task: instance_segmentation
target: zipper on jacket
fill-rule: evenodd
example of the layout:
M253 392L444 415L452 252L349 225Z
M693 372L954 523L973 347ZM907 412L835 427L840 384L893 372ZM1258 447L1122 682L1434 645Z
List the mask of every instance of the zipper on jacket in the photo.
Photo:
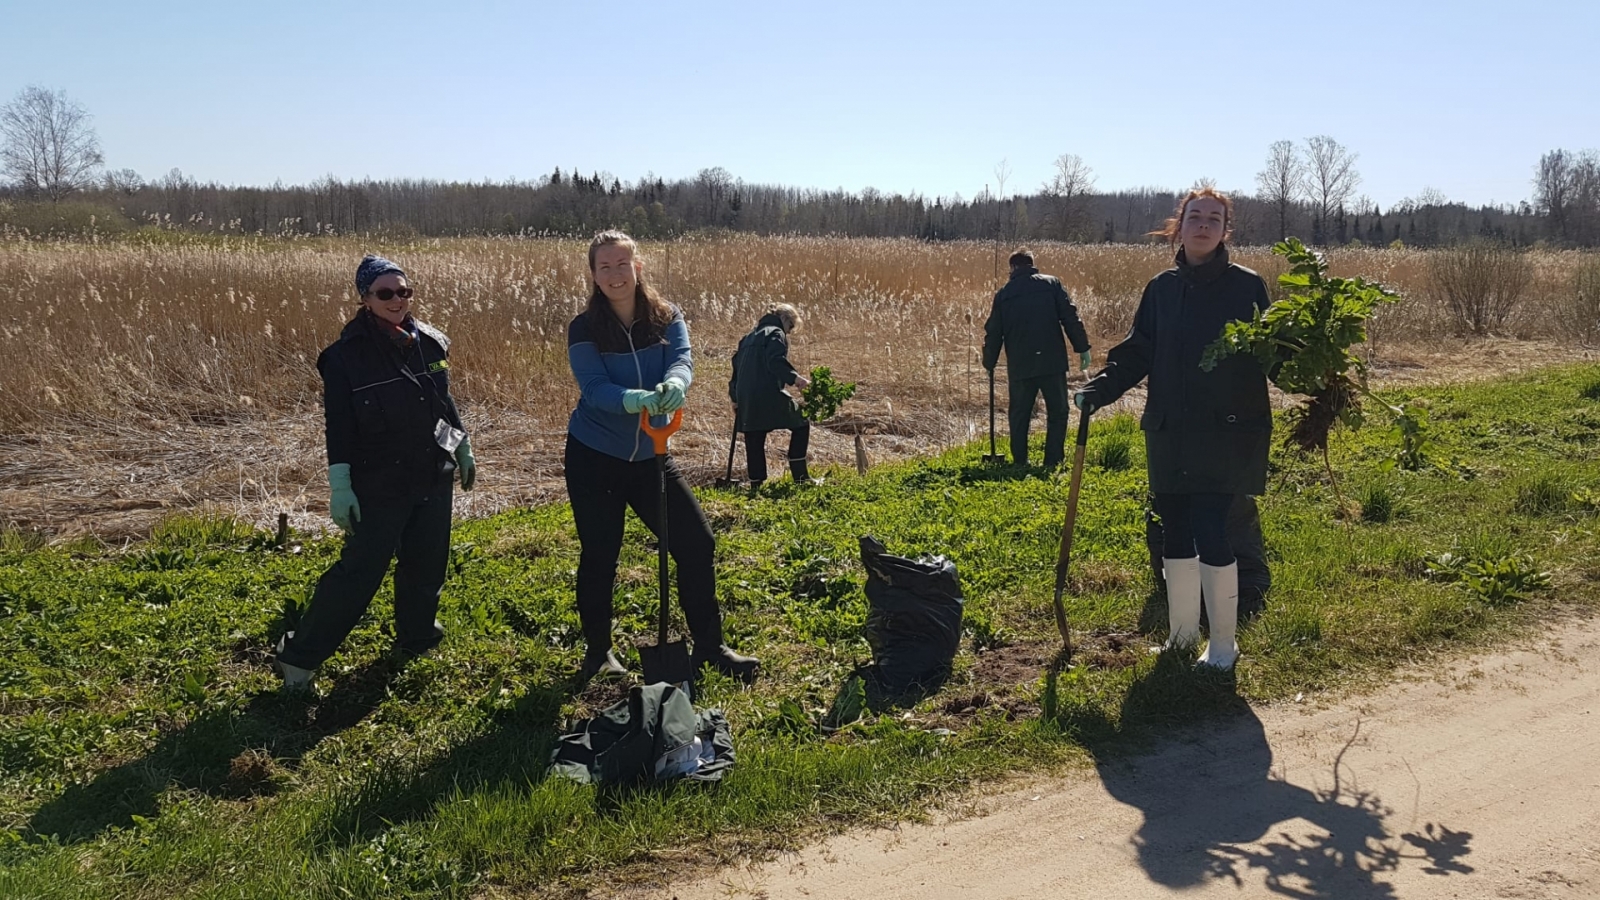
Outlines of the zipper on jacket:
M630 346L630 354L635 364L638 389L644 390L642 372L642 367L637 356L638 351L632 340L631 329L632 322L625 330L627 339ZM638 461L638 453L640 449L642 430L636 422L634 426L635 434L635 446L629 461Z

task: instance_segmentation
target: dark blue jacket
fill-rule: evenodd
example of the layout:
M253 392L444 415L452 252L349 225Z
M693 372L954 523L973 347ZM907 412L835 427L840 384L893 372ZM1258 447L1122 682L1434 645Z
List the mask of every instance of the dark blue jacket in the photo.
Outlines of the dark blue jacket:
M418 337L409 349L402 351L363 310L345 326L339 339L320 353L316 366L322 375L326 442L329 464L347 463L351 466L352 486L358 496L396 496L427 489L454 474L454 460L435 441L435 425L441 418L457 429L465 430L449 389L448 337L426 323L416 322Z
M1209 373L1199 368L1204 349L1219 337L1227 322L1247 321L1270 304L1266 285L1255 271L1230 263L1225 246L1206 264L1191 267L1180 253L1177 266L1158 275L1147 284L1128 336L1108 352L1106 367L1085 387L1095 406L1106 406L1148 377L1148 391L1140 423L1145 435L1151 489L1158 493L1210 492L1259 495L1264 492L1272 418L1267 379L1255 357L1243 353L1222 360Z
M671 319L663 334L654 341L647 339L648 323L637 322L627 336L631 351L618 353L602 353L591 334L587 314L582 312L569 324L568 339L569 361L581 396L569 419L568 433L581 443L597 451L629 462L654 458L653 442L641 430L638 415L627 413L622 404L624 389L653 390L670 375L689 386L694 378L688 328L680 310L673 305ZM667 418L661 417L654 424L663 424Z

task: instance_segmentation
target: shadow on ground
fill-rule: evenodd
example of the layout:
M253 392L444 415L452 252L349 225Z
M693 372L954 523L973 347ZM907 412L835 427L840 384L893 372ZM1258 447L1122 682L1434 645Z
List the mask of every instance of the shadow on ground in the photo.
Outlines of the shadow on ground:
M1095 707L1066 705L1058 720L1063 728L1081 738L1095 757L1102 782L1111 796L1143 813L1144 822L1130 838L1140 865L1154 883L1180 890L1219 880L1242 886L1246 872L1259 872L1272 894L1298 898L1393 898L1393 889L1377 879L1409 860L1422 860L1425 872L1441 876L1470 873L1471 834L1431 822L1416 831L1396 835L1386 823L1392 811L1376 794L1351 788L1344 777L1344 755L1360 736L1359 723L1335 761L1328 789L1311 790L1288 782L1272 770L1273 754L1260 719L1233 690L1230 678L1193 674L1183 656L1165 653L1157 665L1130 688L1120 724L1107 721ZM1191 726L1156 750L1128 751L1181 721ZM1302 819L1311 829L1278 827Z
M54 836L66 844L91 839L107 829L132 825L137 817L152 818L159 814L160 795L173 788L196 791L222 798L237 799L274 794L285 782L289 771L322 740L360 723L382 702L401 666L386 659L372 662L338 679L324 696L309 700L282 697L275 691L258 694L243 705L210 710L164 735L146 755L103 772L87 783L73 785L35 812L27 827L36 834Z

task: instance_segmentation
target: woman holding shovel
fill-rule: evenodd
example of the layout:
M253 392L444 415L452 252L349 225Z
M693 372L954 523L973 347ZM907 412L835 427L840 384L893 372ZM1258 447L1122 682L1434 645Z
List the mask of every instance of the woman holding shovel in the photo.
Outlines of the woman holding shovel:
M748 335L742 339L734 356L729 391L740 431L745 435L748 474L752 488L757 488L767 479L766 440L769 432L786 429L790 431L787 459L792 479L797 484L809 483L807 460L810 428L797 403L784 389L791 384L805 390L810 381L798 372L788 358L788 336L799 327L801 319L795 307L785 302L771 307Z
M1148 394L1140 423L1146 440L1149 481L1163 525L1162 563L1167 587L1170 632L1168 647L1197 642L1202 598L1209 618L1210 638L1199 663L1228 671L1237 659L1238 565L1227 535L1227 513L1237 494L1264 494L1272 420L1266 378L1257 362L1247 355L1229 356L1208 373L1200 368L1201 354L1231 320L1247 320L1270 304L1265 283L1254 271L1230 262L1225 242L1230 233L1232 203L1225 195L1209 188L1189 192L1159 235L1178 245L1176 265L1148 282L1128 336L1109 352L1107 366L1073 399L1086 413L1107 406L1148 376Z
M724 644L721 614L715 598L714 538L709 524L671 456L657 457L656 445L644 429L641 414L658 417L680 412L694 375L689 335L681 310L661 299L644 281L644 262L633 239L619 230L597 233L587 253L593 287L586 309L570 323L568 337L569 364L582 394L570 417L564 457L566 483L581 547L576 589L578 610L587 646L582 676L626 674L611 648L612 596L628 507L658 536L667 524L667 550L677 563L678 594L693 642L693 669L709 664L726 674L749 681L760 666L756 659L735 653Z

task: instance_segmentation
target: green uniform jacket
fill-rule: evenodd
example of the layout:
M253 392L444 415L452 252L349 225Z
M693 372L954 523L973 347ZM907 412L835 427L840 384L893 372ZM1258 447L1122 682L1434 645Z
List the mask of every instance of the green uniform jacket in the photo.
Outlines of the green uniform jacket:
M1108 352L1108 365L1084 389L1095 407L1105 406L1148 377L1148 394L1140 425L1146 437L1150 489L1157 493L1209 493L1264 494L1272 418L1266 376L1253 356L1235 354L1206 373L1199 365L1203 351L1231 320L1247 320L1270 303L1264 281L1253 270L1229 263L1225 246L1205 265L1190 267L1180 249L1176 267L1161 273L1147 284L1128 336Z
M1081 353L1090 349L1087 333L1067 292L1056 277L1041 274L1034 267L1023 267L1014 271L1009 281L995 296L990 316L985 323L984 367L991 370L997 365L1003 346L1006 356L1008 378L1017 379L1068 373L1069 365L1063 333L1070 339L1075 351Z
M763 317L754 330L741 340L733 360L733 373L729 383L729 397L737 406L738 430L744 432L765 432L799 427L805 423L796 402L782 388L796 383L798 374L788 359L788 339L776 314Z

